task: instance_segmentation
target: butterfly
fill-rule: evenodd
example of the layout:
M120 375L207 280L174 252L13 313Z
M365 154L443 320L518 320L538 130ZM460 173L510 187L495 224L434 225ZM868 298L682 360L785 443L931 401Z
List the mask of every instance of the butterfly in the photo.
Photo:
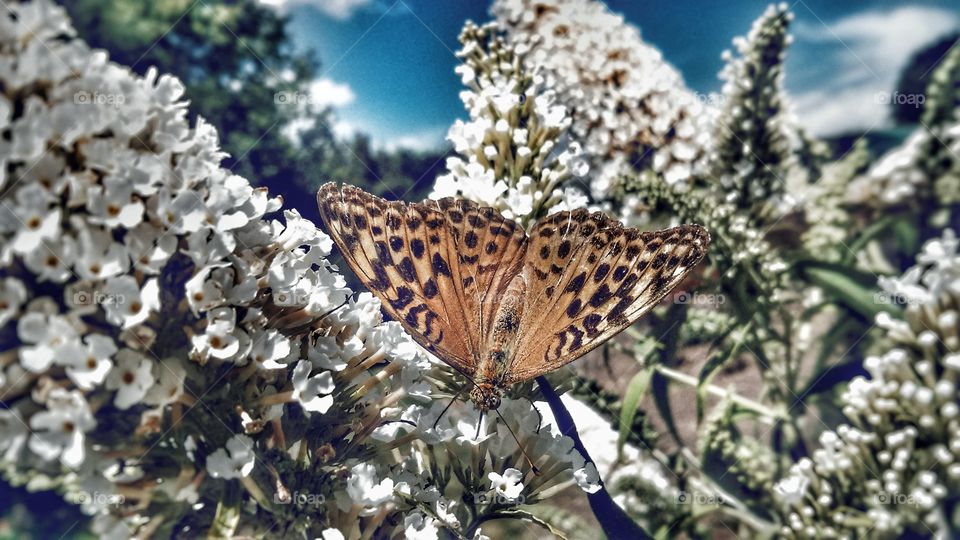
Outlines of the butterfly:
M711 239L706 229L697 225L685 225L658 231L644 232L629 228L599 212L582 209L553 213L535 224L528 232L495 210L458 197L412 203L385 200L352 186L327 183L317 193L321 217L343 256L365 286L379 298L385 311L402 325L415 341L473 382L469 398L481 412L499 408L501 396L509 386L543 375L579 358L629 326L661 301L704 257Z

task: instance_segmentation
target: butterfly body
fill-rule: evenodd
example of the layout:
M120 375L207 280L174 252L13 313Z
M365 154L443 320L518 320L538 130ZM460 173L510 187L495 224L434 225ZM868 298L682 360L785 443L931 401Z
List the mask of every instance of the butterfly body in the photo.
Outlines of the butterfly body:
M485 208L463 199L449 198L419 203L388 202L354 187L327 183L317 192L322 219L350 266L369 289L379 297L385 310L422 346L472 381L471 399L479 410L496 409L507 387L551 371L582 356L631 324L668 294L704 256L710 237L702 226L686 225L661 231L643 232L625 227L601 213L581 210L551 214L526 231L491 208Z

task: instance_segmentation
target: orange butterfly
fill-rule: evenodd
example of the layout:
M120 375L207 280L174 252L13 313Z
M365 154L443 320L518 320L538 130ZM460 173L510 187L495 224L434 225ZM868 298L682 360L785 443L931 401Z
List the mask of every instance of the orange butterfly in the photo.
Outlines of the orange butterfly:
M355 187L327 183L317 192L321 218L359 280L381 299L384 308L417 342L472 381L471 399L480 411L498 409L501 395L509 385L534 378L574 361L631 325L670 292L704 256L710 240L707 230L697 225L686 225L649 233L629 228L599 212L591 213L584 209L554 213L535 224L528 236L518 224L494 210L457 197L411 203L386 201Z

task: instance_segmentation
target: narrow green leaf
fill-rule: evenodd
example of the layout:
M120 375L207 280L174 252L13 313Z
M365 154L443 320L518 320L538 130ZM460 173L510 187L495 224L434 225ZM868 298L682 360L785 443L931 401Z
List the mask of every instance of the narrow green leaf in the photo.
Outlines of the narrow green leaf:
M855 262L857 254L864 249L867 244L879 236L898 221L897 216L888 216L873 223L867 227L857 236L849 244L847 252L843 258L845 265L851 265Z
M702 421L704 413L704 404L706 396L706 390L717 370L724 365L727 361L736 357L740 350L742 341L735 343L730 352L721 350L712 355L705 365L704 365L699 374L696 392L697 421L698 425ZM732 325L726 329L717 341L722 342L733 332L737 325ZM749 332L752 324L748 323L742 331Z
M684 445L672 413L672 408L669 399L668 389L670 380L658 372L654 372L651 382L651 389L655 404L660 415L666 424L669 432L677 444Z
M632 429L637 410L639 403L647 392L653 371L653 367L651 366L642 370L635 375L628 385L622 404L619 427L619 434L617 447L618 455L620 455L623 447L628 436Z
M873 288L865 286L849 275L849 270L841 270L827 266L809 266L804 269L804 273L808 281L820 287L848 308L860 314L868 320L872 321L880 312L897 313L898 309L893 303L883 301L885 296Z
M901 219L895 222L893 230L898 244L898 250L900 253L915 254L919 249L919 243L920 231L915 223L906 219Z

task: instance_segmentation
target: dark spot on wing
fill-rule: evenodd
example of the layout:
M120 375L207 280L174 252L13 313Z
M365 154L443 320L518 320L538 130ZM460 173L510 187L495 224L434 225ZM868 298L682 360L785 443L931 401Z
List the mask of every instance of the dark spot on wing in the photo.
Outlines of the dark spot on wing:
M411 259L407 256L402 259L398 266L401 276L406 282L413 282L417 280L416 271Z
M424 296L428 299L435 297L439 292L436 281L431 276L423 286Z
M390 301L390 306L397 310L401 310L411 302L414 298L413 292L407 286L400 286L397 290L397 298Z
M587 332L588 336L595 336L598 332L598 325L602 319L600 315L595 313L591 313L584 318L583 323L584 328Z
M597 267L593 277L594 281L598 283L604 280L608 274L610 269L610 264L604 263Z
M589 302L591 306L597 308L603 305L610 299L612 295L607 284L603 283L597 290L590 298Z
M445 276L449 277L451 276L449 267L445 259L438 253L434 253L432 261L432 268L435 275L440 276Z
M581 272L570 281L563 291L568 292L578 292L582 289L586 279L586 272Z
M423 242L419 239L413 239L410 243L411 251L415 258L420 259L424 253L425 247Z

